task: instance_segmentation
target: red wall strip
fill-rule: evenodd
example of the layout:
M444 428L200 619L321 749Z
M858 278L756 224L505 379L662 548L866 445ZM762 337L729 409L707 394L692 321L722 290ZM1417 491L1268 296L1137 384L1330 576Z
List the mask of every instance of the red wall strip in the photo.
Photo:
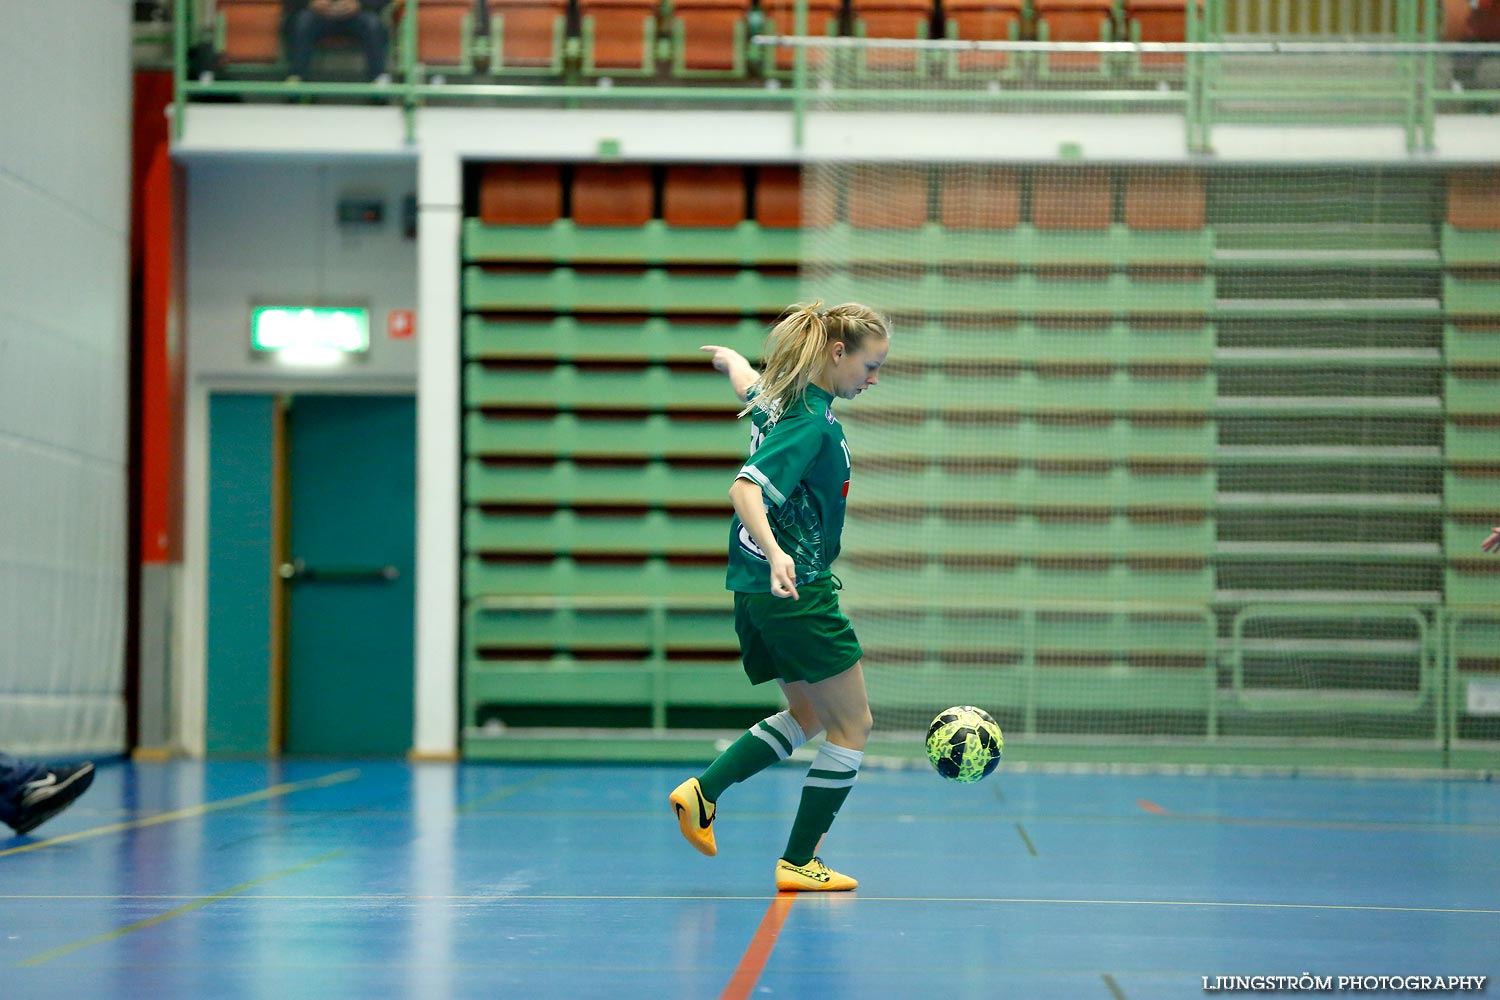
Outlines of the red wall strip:
M137 352L140 361L138 529L142 564L176 562L179 556L177 508L180 491L174 442L176 417L172 310L173 292L173 187L166 109L172 98L172 79L170 73L136 73L135 86L132 260L138 298Z

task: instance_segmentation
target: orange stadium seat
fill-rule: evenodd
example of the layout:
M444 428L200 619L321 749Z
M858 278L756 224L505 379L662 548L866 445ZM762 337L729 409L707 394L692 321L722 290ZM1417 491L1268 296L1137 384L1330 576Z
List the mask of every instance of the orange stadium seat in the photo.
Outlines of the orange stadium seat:
M1124 206L1124 220L1128 228L1138 230L1196 230L1204 227L1206 215L1206 196L1203 176L1196 170L1131 170L1127 176Z
M562 191L561 168L553 164L491 164L486 166L481 174L479 196L479 213L481 221L488 225L549 225L562 217Z
M274 64L282 61L282 0L220 0L217 4L220 37L217 49L222 62L233 64Z
M1109 171L1101 168L1083 167L1064 167L1039 170L1034 176L1032 196L1032 223L1039 230L1106 230L1112 222L1113 196Z
M641 226L650 221L654 213L654 195L651 167L642 165L594 165L576 166L573 177L572 196L573 221L579 226Z
M914 184L911 173L890 167L864 166L855 168L847 191L847 217L851 226L858 229L917 229L928 221L928 196L925 173L919 175L922 179Z
M1125 0L1124 10L1127 24L1135 25L1138 31L1138 40L1145 42L1182 42L1186 40L1186 0ZM1157 71L1181 69L1185 63L1185 55L1177 53L1150 53L1139 56L1141 68Z
M745 220L746 186L744 169L739 166L705 165L669 166L665 172L663 204L663 218L670 226L732 228Z
M1033 9L1037 19L1037 38L1053 41L1098 42L1112 36L1110 28L1115 0L1033 0ZM1078 71L1097 72L1102 66L1101 56L1091 53L1062 53L1049 56L1047 66L1050 71Z
M592 46L585 41L585 71L631 71L646 72L654 69L655 22L658 10L657 0L579 0L578 10L583 21L586 37L592 31Z
M568 6L567 0L487 0L491 40L491 71L531 68L555 68L560 66L562 53L559 48L564 38Z
M417 0L417 61L426 69L451 69L468 73L472 68L470 49L474 8L473 0ZM405 4L395 4L392 9L397 27L405 12Z
M851 10L856 34L871 38L914 39L928 37L933 11L932 0L851 0ZM918 53L913 50L870 50L865 55L865 69L904 71L914 69L918 63Z
M759 169L755 187L756 199L756 223L765 228L821 228L831 224L834 216L833 204L820 203L811 207L804 219L800 168L793 166L764 166Z
M682 50L680 56L682 67L690 71L743 71L743 53L740 46L743 33L739 26L745 24L751 10L751 0L673 0L673 16L681 27Z
M1014 229L1020 222L1021 192L1020 174L1013 168L981 167L951 167L943 169L939 175L939 212L942 226L947 229Z
M837 34L843 0L807 0L807 32L811 35ZM761 0L761 10L765 20L765 33L788 36L795 35L795 0ZM795 50L788 47L777 47L774 56L774 69L778 71L790 71L794 65ZM815 50L809 50L808 66L815 65L814 57L818 54Z
M1490 170L1454 171L1448 175L1448 207L1447 218L1450 225L1457 229L1468 230L1500 230L1500 171Z
M943 6L950 37L963 40L1000 41L1020 38L1024 13L1025 0L945 0ZM1003 69L1013 62L1012 54L1004 52L983 53L979 52L962 52L957 54L957 66L961 71L970 72L991 69Z
M1500 41L1500 4L1493 0L1444 0L1445 20L1444 39L1451 41Z
M1445 16L1445 22L1443 39L1447 41L1461 41L1468 37L1467 22L1471 12L1470 0L1444 0Z
M1493 0L1482 0L1479 4L1472 9L1468 24L1470 34L1476 41L1493 42L1500 41L1500 4Z

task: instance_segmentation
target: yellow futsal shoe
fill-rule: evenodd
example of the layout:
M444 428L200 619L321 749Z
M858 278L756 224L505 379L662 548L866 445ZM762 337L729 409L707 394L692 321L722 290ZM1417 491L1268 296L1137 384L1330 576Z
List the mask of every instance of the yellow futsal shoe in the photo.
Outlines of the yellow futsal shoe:
M675 789L668 798L677 817L682 834L697 850L708 856L716 856L717 849L712 825L716 811L716 805L705 798L697 778L690 778Z
M856 879L832 870L818 858L814 857L805 865L794 865L785 859L778 860L775 871L776 886L779 891L848 891L856 888L858 884Z

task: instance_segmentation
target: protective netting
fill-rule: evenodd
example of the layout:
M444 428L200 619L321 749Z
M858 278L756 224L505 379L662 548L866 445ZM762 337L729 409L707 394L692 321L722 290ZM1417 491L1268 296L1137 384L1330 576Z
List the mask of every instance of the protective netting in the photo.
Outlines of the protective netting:
M130 163L130 130L121 99L97 100L96 94L117 94L130 69L128 5L100 5L84 17L65 17L33 5L6 6L0 60L24 73L31 97L8 104L15 117L0 148L0 206L7 256L2 278L6 303L0 310L0 752L46 759L119 752L125 744L124 641L126 618L126 516L128 481L128 207L120 165Z
M1284 746L1291 741L1335 741L1352 748L1438 746L1497 733L1466 692L1492 665L1481 654L1500 592L1478 549L1489 515L1484 478L1497 472L1497 342L1482 324L1500 285L1478 244L1446 220L1449 178L1438 171L1330 167L1301 170L961 162L924 146L908 160L839 160L832 137L850 129L884 128L901 156L904 121L919 107L928 134L994 126L965 99L948 101L927 75L882 63L881 86L903 94L888 105L847 99L874 80L863 51L820 58L823 85L807 110L808 145L823 152L804 177L804 298L861 301L890 315L895 332L880 386L841 410L855 458L841 575L862 642L877 729L916 732L949 704L975 704L992 712L1010 737L1073 742L1124 737Z

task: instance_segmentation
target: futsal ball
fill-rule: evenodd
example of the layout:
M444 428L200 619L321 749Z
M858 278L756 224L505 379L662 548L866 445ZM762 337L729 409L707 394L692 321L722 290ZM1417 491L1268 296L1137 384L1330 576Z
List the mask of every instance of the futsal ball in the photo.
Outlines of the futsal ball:
M956 706L939 713L927 732L926 747L929 758L940 775L946 779L966 783L979 781L993 772L1001 760L1003 749L1003 734L995 720L984 710L971 706Z

